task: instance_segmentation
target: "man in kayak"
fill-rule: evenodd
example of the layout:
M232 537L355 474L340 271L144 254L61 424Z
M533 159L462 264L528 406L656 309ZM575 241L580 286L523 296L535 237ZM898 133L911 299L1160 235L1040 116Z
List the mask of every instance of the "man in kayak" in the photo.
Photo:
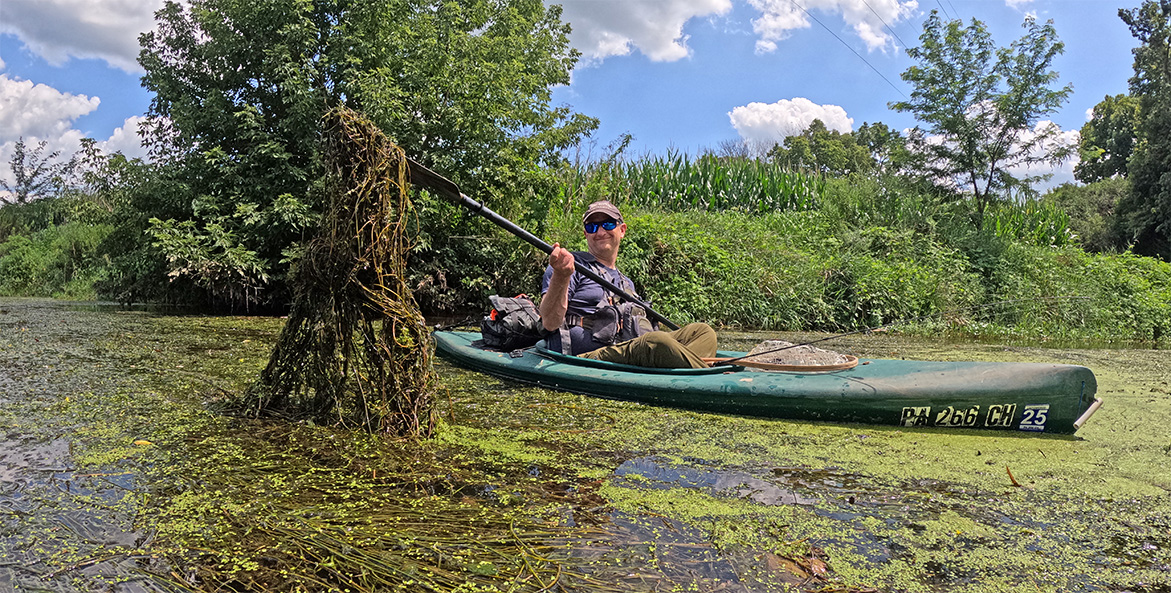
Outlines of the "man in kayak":
M618 208L608 200L591 203L583 217L584 234L589 250L585 252L569 252L555 243L542 282L540 313L543 327L551 333L546 340L549 349L599 360L649 367L670 368L704 368L709 366L700 359L715 356L717 339L715 331L705 323L693 323L673 331L658 331L653 328L641 307L626 302L586 276L575 271L575 262L579 261L590 267L600 276L637 297L632 282L616 268L616 258L627 227Z

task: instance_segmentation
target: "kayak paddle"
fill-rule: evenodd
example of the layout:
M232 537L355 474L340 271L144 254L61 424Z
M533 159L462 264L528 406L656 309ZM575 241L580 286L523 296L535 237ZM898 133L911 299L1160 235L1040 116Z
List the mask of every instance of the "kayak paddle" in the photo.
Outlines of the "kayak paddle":
M547 254L551 254L554 249L551 245L493 211L484 205L462 193L456 184L412 159L406 156L410 183L423 187L456 204L461 205L473 213L486 219L530 244ZM589 278L625 300L641 307L646 311L647 315L673 330L680 327L651 308L647 303L633 296L599 275L580 262L575 262L575 270Z

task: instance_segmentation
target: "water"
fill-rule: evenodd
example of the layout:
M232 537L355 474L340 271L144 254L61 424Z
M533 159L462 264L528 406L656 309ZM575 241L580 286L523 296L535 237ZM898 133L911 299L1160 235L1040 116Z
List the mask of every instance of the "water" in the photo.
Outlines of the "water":
M337 583L375 564L403 569L439 559L431 575L449 589L462 584L570 591L698 590L702 591L839 590L971 591L1008 590L1171 591L1171 385L1171 367L1159 352L1137 349L1049 349L1032 346L944 342L898 337L851 336L832 344L839 351L866 356L1069 362L1093 367L1106 405L1074 439L789 422L671 410L529 388L438 364L446 387L437 439L416 446L319 427L229 418L215 412L217 404L244 387L263 366L282 320L269 318L179 316L107 306L10 299L0 301L0 590L85 591L294 590L312 578ZM741 351L776 334L721 333L722 347Z
M108 316L71 311L62 304L33 300L5 300L0 308L0 398L4 404L0 417L0 590L80 591L97 590L118 592L161 591L143 570L158 564L154 559L134 552L150 533L136 525L127 497L138 488L133 467L121 471L114 463L98 472L79 468L73 449L88 434L100 429L101 418L81 418L65 410L83 394L89 397L107 392L113 384L134 378L110 374L121 359L99 346L110 327Z

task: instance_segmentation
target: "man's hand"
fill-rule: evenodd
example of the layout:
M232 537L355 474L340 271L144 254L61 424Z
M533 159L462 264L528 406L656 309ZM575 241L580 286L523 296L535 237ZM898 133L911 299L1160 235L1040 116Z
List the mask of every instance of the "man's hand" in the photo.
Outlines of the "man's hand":
M558 243L554 243L552 252L550 253L549 262L554 271L554 275L561 278L569 278L573 273L575 269L575 258L570 252L561 247Z
M542 323L546 330L553 331L560 327L564 321L568 306L568 287L575 269L575 259L573 255L555 242L549 258L549 263L553 270L548 289L542 297L539 309Z

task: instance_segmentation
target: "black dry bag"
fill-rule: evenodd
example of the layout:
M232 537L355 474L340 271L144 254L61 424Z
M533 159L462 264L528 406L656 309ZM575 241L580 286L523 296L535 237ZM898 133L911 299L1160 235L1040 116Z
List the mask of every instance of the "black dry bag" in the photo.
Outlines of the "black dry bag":
M537 306L524 294L511 298L494 295L489 297L492 307L491 313L483 318L481 325L482 340L486 347L495 350L507 352L532 346L545 337L548 332L543 328Z

